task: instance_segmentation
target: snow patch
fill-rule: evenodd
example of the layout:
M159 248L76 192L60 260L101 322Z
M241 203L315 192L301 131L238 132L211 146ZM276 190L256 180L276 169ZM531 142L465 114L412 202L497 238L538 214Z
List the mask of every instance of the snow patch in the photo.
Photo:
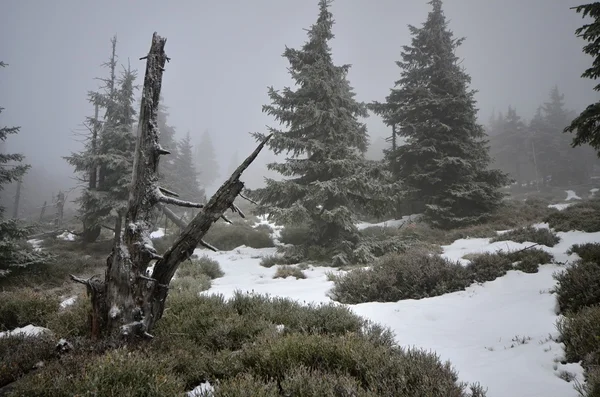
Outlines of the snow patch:
M554 208L560 211L565 210L563 209L567 208L575 203L562 203L558 204L552 204L548 205L548 208Z
M576 200L581 200L581 198L574 192L576 191L570 190L566 190L565 192L567 193L567 197L565 200L565 201Z
M33 248L33 250L38 252L42 251L41 245L43 242L43 240L39 239L32 239L27 241Z
M72 296L64 300L60 303L60 308L64 309L65 308L72 305L76 302L77 298L77 296Z
M70 232L66 231L56 237L58 238L67 241L75 241L75 235Z
M399 344L405 347L416 347L436 352L443 361L449 360L457 370L461 381L479 382L488 389L488 396L516 396L577 397L573 384L561 379L567 373L578 381L584 381L580 364L560 365L564 354L562 345L556 342L556 298L549 291L557 284L552 275L565 267L555 264L545 264L533 275L514 270L491 282L471 285L466 290L431 298L385 303L374 302L347 306L357 314L391 328ZM342 274L346 272L335 268L312 267L304 271L308 279L273 279L275 268L264 268L259 264L262 257L276 253L276 248L254 249L243 246L228 252L195 251L199 255L205 255L219 262L226 275L213 281L212 287L202 294L220 294L230 299L236 291L288 298L307 304L329 303L333 302L328 295L334 283L327 280L327 273ZM533 244L508 241L490 243L490 238L460 239L451 244L443 247L443 256L451 260L467 263L462 257L467 254L524 249ZM566 251L574 244L600 241L600 233L558 232L561 241L553 247L538 246L553 255L558 263L576 260L576 254L567 255ZM541 223L533 226L542 229L549 225ZM377 225L389 226L397 220ZM375 225L361 223L362 228Z
M409 215L405 216L400 219L390 220L378 223L373 224L368 222L361 222L355 225L360 230L362 230L371 227L388 227L393 228L393 227L397 228L405 224L405 223L409 223L414 222L419 220L421 216L420 214Z
M150 233L150 237L151 239L155 239L162 238L165 234L165 229L163 228L159 228L159 229Z
M50 330L46 328L32 325L30 324L23 327L17 328L10 331L0 332L0 338L4 337L13 336L37 336L43 334L41 333L50 332Z
M209 397L213 396L214 391L214 387L207 381L197 386L191 391L187 393L187 397Z

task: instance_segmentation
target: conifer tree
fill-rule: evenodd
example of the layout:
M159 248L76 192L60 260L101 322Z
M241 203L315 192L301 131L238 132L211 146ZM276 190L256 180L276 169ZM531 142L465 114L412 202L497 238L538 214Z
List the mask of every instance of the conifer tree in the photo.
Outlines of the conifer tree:
M30 248L25 241L26 237L31 230L28 228L21 227L16 219L5 219L4 215L5 209L0 205L0 278L5 277L11 273L15 268L42 263L46 257ZM4 185L9 183L21 181L31 166L23 164L24 156L21 154L0 152L0 194L4 189ZM0 127L0 142L4 143L7 139L9 135L17 134L21 127ZM7 67L5 63L0 61L0 68ZM0 114L5 109L0 107Z
M180 140L177 145L177 156L174 162L174 167L176 178L174 189L181 199L188 201L199 202L206 202L204 192L200 187L197 177L198 173L195 168L193 156L193 147L189 131L182 140Z
M576 34L588 43L583 48L583 52L595 58L591 67L584 71L581 77L596 80L600 75L600 1L574 7L577 13L581 13L583 18L590 17L593 19L591 23L585 24L576 30ZM573 146L579 146L587 143L597 151L598 156L600 156L600 101L590 105L565 128L565 132L576 133L573 142ZM600 91L600 83L594 87L594 91Z
M506 175L496 170L489 170L490 159L483 127L477 123L474 92L469 89L470 77L462 68L455 51L464 39L455 39L443 13L441 0L432 0L429 4L433 7L425 23L419 28L410 25L412 44L403 48L402 61L397 62L401 70L401 76L387 98L381 113L386 124L397 127L399 135L406 139L406 144L398 146L394 158L400 168L399 177L405 187L409 199L424 212L425 218L433 225L445 228L475 223L484 219L501 204L502 195L499 189L509 181Z
M269 93L271 104L263 106L263 111L275 118L285 129L269 128L273 136L267 144L275 154L286 153L288 157L285 162L268 164L268 168L277 172L287 179L279 181L267 178L265 187L252 192L261 204L260 209L282 225L307 223L313 233L310 243L330 251L335 265L370 257L361 244L356 227L356 209L369 203L376 208L384 208L389 202L382 200L381 186L376 183L381 171L363 159L368 143L366 126L358 119L367 116L366 106L356 101L353 91L347 79L349 65L337 66L333 63L329 42L333 37L332 28L334 21L329 9L330 0L320 0L318 21L308 31L308 41L299 49L286 48L284 55L290 63L289 71L297 86L277 91L271 87ZM258 141L264 139L263 134L254 134Z
M550 90L549 101L541 105L542 123L538 124L535 145L538 150L538 161L546 173L546 177L552 186L560 186L565 187L587 183L590 176L589 167L593 162L593 154L590 147L571 148L571 137L562 133L574 116L572 112L566 109L563 95L556 86Z
M213 185L217 180L219 176L219 170L218 163L216 159L215 150L210 133L207 129L203 134L201 142L196 145L194 153L196 167L199 173L198 178L200 185L205 189ZM236 162L236 169L238 164L240 163Z
M163 100L161 96L158 111L158 115L157 119L160 136L161 146L170 152L170 156L165 156L159 164L159 175L161 186L173 190L175 189L176 174L175 167L175 160L178 155L178 147L176 137L176 129L168 123L168 116L169 118L168 108L163 104Z
M87 184L78 200L80 207L80 216L84 225L83 237L86 242L96 241L102 226L115 230L115 239L120 237L120 223L127 201L133 163L133 153L135 149L135 135L133 131L133 124L136 113L133 107L134 103L136 72L129 67L123 70L118 78L116 71L117 58L116 53L116 36L111 39L112 50L110 60L103 65L109 68L109 77L100 80L105 83L101 91L88 93L89 101L104 112L103 120L96 114L85 121L90 132L83 151L64 157L81 176L81 180Z
M495 133L490 139L491 154L494 159L494 165L503 171L508 173L511 177L519 183L522 183L529 180L531 168L528 128L517 113L516 109L509 106L506 116L502 120L497 120L494 128Z

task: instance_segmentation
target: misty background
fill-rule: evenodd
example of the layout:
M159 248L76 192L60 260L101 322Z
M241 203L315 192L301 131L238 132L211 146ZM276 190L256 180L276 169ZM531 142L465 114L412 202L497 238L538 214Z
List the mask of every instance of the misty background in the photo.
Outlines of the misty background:
M220 164L219 183L226 177L232 158L244 159L256 145L248 132L265 131L265 125L275 126L274 120L261 112L261 106L268 103L267 86L281 88L293 84L287 72L287 60L281 56L286 46L298 48L306 41L306 29L315 21L318 10L316 1L299 0L167 1L124 2L113 0L98 2L67 0L44 1L28 0L5 0L0 5L0 59L10 65L0 73L0 105L6 109L0 117L0 125L21 126L21 133L9 137L4 150L24 153L35 177L42 186L25 197L39 206L59 190L66 190L76 185L73 169L62 157L81 149L81 139L76 134L85 118L93 114L93 107L87 100L87 92L98 88L99 82L94 78L106 76L107 70L101 66L110 56L110 38L117 34L119 63L138 70L138 84L142 84L146 62L138 59L147 53L154 30L167 39L166 51L171 60L164 75L162 95L169 114L169 124L176 127L178 139L190 132L195 145L207 129L211 134ZM458 52L477 92L480 122L485 125L494 111L505 111L510 104L527 121L548 97L550 89L556 85L565 96L566 107L578 112L599 98L592 88L594 81L579 78L593 60L581 52L583 42L573 33L582 23L581 16L569 9L581 2L570 0L447 0L443 7L455 36L467 38ZM334 61L338 64L353 64L348 77L360 101L384 100L401 70L396 65L403 45L411 43L407 24L420 25L430 9L426 0L336 0L331 9L336 21L332 46ZM371 138L370 158L380 158L385 138L391 133L376 115L366 120ZM272 153L264 151L243 177L248 187L261 187L265 175L274 176L266 171L266 164L276 159Z

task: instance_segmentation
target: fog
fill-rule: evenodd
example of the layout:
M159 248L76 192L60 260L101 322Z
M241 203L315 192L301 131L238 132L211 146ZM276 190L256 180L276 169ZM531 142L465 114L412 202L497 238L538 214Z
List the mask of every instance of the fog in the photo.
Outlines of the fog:
M274 125L273 119L261 112L261 105L268 103L267 86L282 87L292 84L287 71L287 60L281 56L286 46L299 48L306 39L305 29L316 21L317 0L138 1L6 0L0 4L0 59L9 64L0 74L0 105L6 109L0 117L0 125L21 125L21 132L7 140L8 151L26 153L28 163L52 176L47 182L59 185L53 191L74 185L72 168L61 157L82 147L74 134L93 109L86 99L87 92L98 87L97 77L106 76L106 70L100 66L109 57L111 36L117 34L119 63L138 69L141 85L145 64L140 58L147 53L153 31L168 38L166 51L171 60L164 75L163 96L170 113L169 124L175 126L180 137L189 130L197 144L206 129L211 132L222 170L227 170L235 152L242 158L256 146L248 132L265 130L265 125ZM572 0L445 0L445 11L455 35L467 37L459 53L476 89L480 121L485 124L494 110L502 111L512 104L526 120L547 99L550 88L556 84L564 94L568 108L579 110L598 99L592 89L593 82L579 78L592 60L581 52L583 42L573 34L582 23L581 16L568 8L580 3ZM352 64L349 79L361 101L383 100L400 74L395 62L400 58L401 46L409 43L408 24L419 25L425 20L429 7L426 0L336 0L331 8L336 22L332 49L335 62ZM367 121L373 145L370 156L378 156L389 131L374 114ZM265 150L244 178L249 187L261 185L265 173L265 164L275 157Z

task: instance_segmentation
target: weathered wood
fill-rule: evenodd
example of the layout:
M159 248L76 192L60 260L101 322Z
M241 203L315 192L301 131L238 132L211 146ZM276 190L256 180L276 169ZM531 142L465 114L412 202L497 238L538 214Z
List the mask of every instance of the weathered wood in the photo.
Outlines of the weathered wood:
M266 138L256 149L234 172L206 204L192 203L170 197L168 192L158 186L158 167L160 156L168 153L159 145L159 132L157 128L157 115L164 67L168 59L164 51L166 40L154 33L150 50L146 57L147 61L138 127L138 132L130 192L122 237L117 236L113 250L107 261L107 268L104 282L100 284L96 281L78 279L73 275L73 280L85 284L90 292L93 305L92 324L95 335L100 327L106 336L117 336L151 338L150 331L163 314L169 284L180 263L188 259L199 244L211 249L216 249L202 240L213 223L222 217L227 208L244 215L233 203L245 185L239 180L243 172L257 156L271 136ZM157 206L161 207L168 218L184 230L163 256L158 255L152 244L150 237L153 209ZM202 209L187 226L163 205L167 203ZM146 273L152 261L156 261L151 278Z

